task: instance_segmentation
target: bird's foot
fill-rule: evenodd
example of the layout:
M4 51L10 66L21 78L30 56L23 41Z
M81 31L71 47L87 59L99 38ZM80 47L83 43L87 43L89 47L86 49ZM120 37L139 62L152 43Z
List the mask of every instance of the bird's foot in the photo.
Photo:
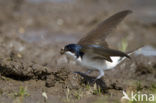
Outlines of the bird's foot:
M93 84L95 84L98 79L96 78L92 78L94 79L91 79L90 83Z

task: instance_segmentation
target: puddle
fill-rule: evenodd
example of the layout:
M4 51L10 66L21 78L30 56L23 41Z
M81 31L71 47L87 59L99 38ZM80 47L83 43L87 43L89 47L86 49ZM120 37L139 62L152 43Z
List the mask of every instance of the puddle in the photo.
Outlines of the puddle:
M147 45L148 46L145 46L139 49L134 52L136 54L134 55L138 55L151 56L156 56L156 48L155 48L151 46Z
M48 31L44 30L31 30L33 31L28 30L30 31L23 33L25 34L20 35L20 38L25 41L29 43L34 43L47 44L51 44L62 43L66 42L71 43L76 43L78 41L78 37L76 35L72 34L69 35L61 33L48 33Z

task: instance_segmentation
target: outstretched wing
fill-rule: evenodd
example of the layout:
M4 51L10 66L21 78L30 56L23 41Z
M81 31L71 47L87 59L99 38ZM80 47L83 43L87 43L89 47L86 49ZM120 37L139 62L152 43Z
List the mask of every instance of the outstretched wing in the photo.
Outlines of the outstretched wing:
M115 14L110 17L104 21L102 22L96 27L92 30L83 38L78 42L78 44L83 45L92 45L90 44L99 45L104 47L108 47L108 45L105 40L106 36L122 21L130 12L131 14L131 11L129 10L124 10L126 11L122 11Z

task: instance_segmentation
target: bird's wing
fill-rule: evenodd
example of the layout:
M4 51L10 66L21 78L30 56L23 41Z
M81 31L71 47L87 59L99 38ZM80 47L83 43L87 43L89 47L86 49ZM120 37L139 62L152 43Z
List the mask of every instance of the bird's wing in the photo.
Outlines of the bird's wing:
M105 47L108 47L108 45L106 41L105 40L106 36L122 21L130 12L131 14L131 11L129 10L125 10L120 12L119 12L113 15L99 24L92 30L88 33L87 34L84 38L80 39L80 42L79 40L78 44L83 45L89 45L93 44L98 45Z
M104 59L110 62L112 62L111 58L109 57L113 56L117 56L130 58L127 54L117 50L106 48L95 45L86 45L88 46L83 46L81 50L82 52L90 54L96 55L97 59L99 57Z

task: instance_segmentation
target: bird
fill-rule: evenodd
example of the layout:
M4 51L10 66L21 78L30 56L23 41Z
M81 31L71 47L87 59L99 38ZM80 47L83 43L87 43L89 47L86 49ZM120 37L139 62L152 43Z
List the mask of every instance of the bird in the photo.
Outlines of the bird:
M124 59L129 58L130 60L130 56L127 54L121 51L110 48L106 41L106 37L117 27L117 25L129 14L133 12L130 10L125 10L118 12L111 16L105 20L104 20L98 24L82 38L76 43L71 43L64 46L65 47L61 49L60 52L63 56L64 53L68 59L72 60L83 67L87 68L89 70L84 74L89 74L93 71L98 71L99 73L99 75L95 78L94 82L95 81L103 77L104 75L104 70L112 69L122 62Z

